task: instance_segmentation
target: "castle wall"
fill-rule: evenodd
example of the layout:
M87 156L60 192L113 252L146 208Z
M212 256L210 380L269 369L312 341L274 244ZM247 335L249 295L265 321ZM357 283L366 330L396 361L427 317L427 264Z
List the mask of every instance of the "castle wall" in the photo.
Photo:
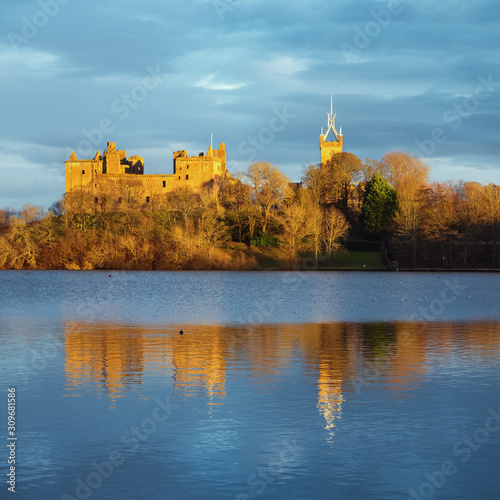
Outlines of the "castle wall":
M70 160L65 162L65 191L68 192L74 189L88 187L94 183L98 174L102 172L102 161L98 160Z
M223 164L217 159L205 157L188 157L184 158L177 158L174 169L174 175L177 176L177 180L182 184L190 187L201 186L211 182L217 176L221 176L223 172Z

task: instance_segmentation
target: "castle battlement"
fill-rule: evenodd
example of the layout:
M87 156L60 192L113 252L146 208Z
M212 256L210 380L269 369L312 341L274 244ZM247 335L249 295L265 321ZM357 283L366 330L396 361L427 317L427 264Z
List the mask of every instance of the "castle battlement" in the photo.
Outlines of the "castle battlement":
M128 174L108 174L104 177L107 179L124 179L128 180L133 179L138 179L139 181L142 179L156 179L169 178L173 178L176 176L173 174L144 174L139 177L132 177Z
M81 159L79 160L68 160L71 161L75 161L79 163L91 163L98 162L101 160L91 159Z

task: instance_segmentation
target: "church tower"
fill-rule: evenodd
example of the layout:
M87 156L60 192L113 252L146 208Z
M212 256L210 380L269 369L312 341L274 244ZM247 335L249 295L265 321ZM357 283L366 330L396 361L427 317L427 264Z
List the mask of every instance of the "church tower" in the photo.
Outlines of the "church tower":
M325 164L330 158L333 154L337 153L341 153L343 148L343 141L342 128L340 128L340 133L338 133L335 127L335 119L336 115L333 114L333 94L331 94L331 108L330 113L327 113L328 121L328 128L325 134L323 132L323 127L320 137L321 164ZM331 130L334 136L334 140L328 141L327 138Z

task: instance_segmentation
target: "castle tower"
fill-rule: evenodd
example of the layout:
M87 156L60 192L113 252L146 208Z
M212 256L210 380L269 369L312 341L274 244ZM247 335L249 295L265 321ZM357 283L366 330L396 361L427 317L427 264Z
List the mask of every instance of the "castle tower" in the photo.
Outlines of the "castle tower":
M343 141L342 128L340 128L340 133L338 133L335 127L335 119L336 115L333 114L333 94L331 94L331 108L330 113L327 113L328 121L328 128L325 134L323 134L323 128L320 138L321 164L325 164L330 159L332 155L337 153L341 153L343 148ZM335 140L328 141L327 138L331 130Z
M218 149L214 149L211 144L206 154L202 152L197 156L188 156L187 150L173 151L173 157L174 175L176 175L180 181L189 181L187 184L183 182L183 185L194 186L201 186L211 182L218 176L228 175L226 165L226 156L225 143L221 143Z
M102 162L98 152L94 159L90 159L86 160L78 159L74 151L73 150L69 160L65 161L65 192L67 193L74 189L90 188L94 185L97 174L102 172Z

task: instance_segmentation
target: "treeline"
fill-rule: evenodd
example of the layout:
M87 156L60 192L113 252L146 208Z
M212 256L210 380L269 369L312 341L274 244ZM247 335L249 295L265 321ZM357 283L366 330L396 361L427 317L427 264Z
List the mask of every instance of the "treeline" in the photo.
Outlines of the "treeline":
M474 182L429 182L429 169L421 160L402 152L392 152L385 155L381 161L367 160L363 163L356 156L345 153L336 156L325 166L311 166L306 169L304 177L305 187L314 193L314 197L324 203L332 203L340 209L353 228L360 228L365 238L382 240L388 256L397 261L400 268L465 268L472 267L497 268L500 264L500 186L493 184L484 185Z
M253 247L275 247L274 257L283 268L290 268L301 259L300 251L317 256L331 254L340 248L342 239L347 236L348 225L342 213L333 206L324 210L314 203L307 189L293 188L286 177L274 166L267 163L256 163L249 167L244 179L248 184L236 178L225 178L201 193L185 191L168 193L156 198L133 180L103 188L99 195L85 191L73 191L47 212L28 204L18 213L2 211L2 234L0 238L0 267L4 269L256 269L261 266L255 254L247 249ZM146 195L151 199L145 204Z
M304 169L302 182L294 185L274 166L265 162L252 163L245 173L219 179L200 193L185 191L158 194L133 179L118 183L103 177L94 192L79 190L69 193L47 211L27 204L20 212L0 210L0 269L255 269L261 267L256 248L272 247L278 264L290 269L307 255L327 267L330 257L341 250L347 237L379 241L390 261L398 261L399 267L455 268L460 267L499 267L500 188L492 184L483 186L477 183L430 183L428 179L429 168L420 160L401 152L385 154L381 161L362 160L350 153L339 153L325 165L311 165Z

